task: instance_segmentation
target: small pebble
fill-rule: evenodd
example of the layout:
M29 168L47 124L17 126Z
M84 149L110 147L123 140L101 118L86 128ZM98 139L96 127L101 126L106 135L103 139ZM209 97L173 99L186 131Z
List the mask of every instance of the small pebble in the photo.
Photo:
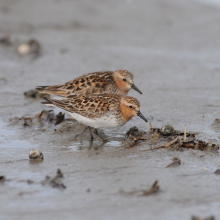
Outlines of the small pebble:
M32 149L29 154L29 158L31 159L38 160L42 160L43 159L43 155L41 151L40 153L40 151L36 149Z
M33 39L32 39L27 42L19 45L17 49L18 53L22 55L31 54L38 54L39 56L41 48L41 47L39 42Z
M161 132L163 135L169 135L173 134L175 130L174 129L171 125L164 125L163 127L162 125Z
M20 45L19 45L17 49L19 53L23 55L23 54L27 54L31 52L31 46L29 44L25 43Z

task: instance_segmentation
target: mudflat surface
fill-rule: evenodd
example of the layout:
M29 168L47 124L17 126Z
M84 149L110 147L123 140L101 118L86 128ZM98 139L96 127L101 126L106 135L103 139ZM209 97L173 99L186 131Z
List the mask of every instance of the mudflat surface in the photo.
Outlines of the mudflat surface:
M215 153L192 150L172 151L165 149L146 151L150 146L145 142L133 148L127 149L124 142L119 141L130 127L135 125L144 131L149 131L149 124L136 117L121 128L105 130L106 135L116 139L102 146L98 139L91 148L86 140L82 143L68 141L84 126L71 122L66 122L56 126L38 125L24 127L21 122L16 123L10 122L11 118L24 116L33 117L48 107L41 105L39 100L25 98L23 93L40 85L53 85L66 82L80 75L91 72L105 70L127 69L134 73L135 83L144 95L132 91L128 94L135 97L141 102L141 111L151 122L153 127L160 127L166 124L172 124L176 130L183 130L185 123L189 132L198 133L197 137L206 141L219 144L220 124L214 121L220 117L220 61L220 40L219 36L220 8L192 1L159 0L134 1L130 0L118 1L59 1L1 0L0 5L0 37L9 36L14 46L7 47L0 44L0 152L0 175L6 176L6 181L0 187L1 219L115 219L154 219L181 220L190 219L193 214L203 218L213 215L219 220L220 213L219 176L214 174L215 169L220 168L219 155ZM21 56L15 50L19 44L33 38L41 42L42 52L39 57ZM46 175L55 176L57 168L61 169L64 175L63 182L67 188L62 190L40 184ZM127 195L122 193L143 189L148 190L155 180L159 181L161 192L150 196ZM30 162L28 156L29 150L35 148L41 150L45 156L43 162ZM179 167L165 168L171 162L173 157L179 157L182 162ZM33 184L28 184L26 180L32 180Z

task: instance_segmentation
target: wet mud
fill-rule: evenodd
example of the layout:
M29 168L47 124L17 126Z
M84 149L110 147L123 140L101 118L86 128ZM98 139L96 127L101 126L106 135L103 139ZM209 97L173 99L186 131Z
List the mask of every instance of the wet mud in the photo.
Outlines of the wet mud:
M220 14L218 8L192 0L182 1L167 0L149 1L121 1L117 2L105 1L59 1L47 0L43 3L36 1L23 0L11 1L2 0L0 4L0 59L0 187L1 219L99 219L161 219L165 220L206 219L216 219L220 216L219 175L220 113L219 108L220 92L219 88L220 76L219 58L220 54L219 26ZM105 143L98 137L90 144L88 131L81 140L71 141L75 135L81 132L85 126L71 119L68 113L41 104L43 98L32 89L39 85L54 85L64 83L83 74L91 72L117 69L127 69L134 73L134 82L143 93L143 96L131 90L128 94L135 97L141 102L141 112L151 123L146 123L135 117L123 127L103 130L109 141ZM43 159L30 159L29 154L34 148L36 155L43 155Z

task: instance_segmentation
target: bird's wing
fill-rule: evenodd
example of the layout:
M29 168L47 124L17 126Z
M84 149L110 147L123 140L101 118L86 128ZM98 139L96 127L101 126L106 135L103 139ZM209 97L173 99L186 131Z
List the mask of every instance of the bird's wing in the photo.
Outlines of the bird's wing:
M87 74L70 81L66 83L61 85L49 86L37 86L39 87L35 88L41 92L60 96L68 98L77 98L78 96L91 94L96 93L103 93L106 89L110 82L109 78L113 76L111 71L106 71L104 72L96 72Z
M98 118L108 113L109 111L109 102L104 98L100 96L95 96L89 97L85 96L81 96L75 99L55 100L57 99L43 98L48 102L46 103L44 102L43 104L52 104L56 106L72 113L76 113L81 115L85 117L92 118Z

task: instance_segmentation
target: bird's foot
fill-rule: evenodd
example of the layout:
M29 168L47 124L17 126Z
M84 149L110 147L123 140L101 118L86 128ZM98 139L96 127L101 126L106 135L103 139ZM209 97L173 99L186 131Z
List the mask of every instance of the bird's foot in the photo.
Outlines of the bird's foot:
M108 140L107 141L107 136L105 135L103 131L101 131L101 132L96 129L94 129L94 134L96 135L104 141L102 142L107 142ZM101 133L102 133L102 134L101 135Z
M91 130L91 128L87 126L88 127L85 127L83 131L75 136L74 138L69 141L75 141L76 139L84 134L86 130L90 128Z

